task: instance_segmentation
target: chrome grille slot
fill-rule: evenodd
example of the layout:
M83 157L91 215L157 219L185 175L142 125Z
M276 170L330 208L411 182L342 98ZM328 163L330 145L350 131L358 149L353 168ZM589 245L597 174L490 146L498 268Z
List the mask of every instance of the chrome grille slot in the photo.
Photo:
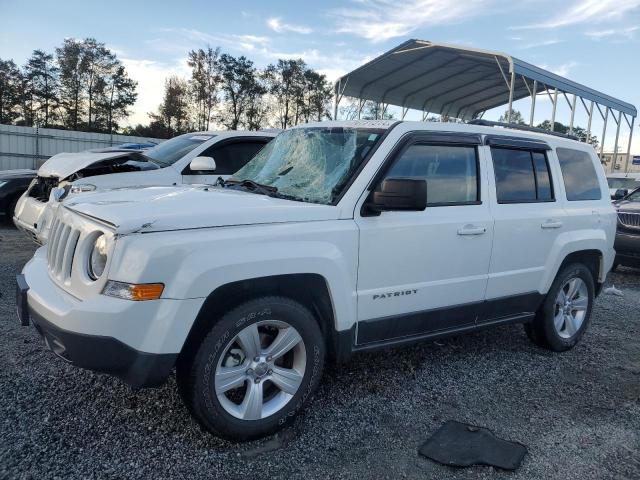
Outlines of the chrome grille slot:
M70 278L72 264L75 251L80 235L80 231L67 224L61 219L57 218L52 226L48 246L47 257L49 272L60 281L64 282Z
M626 226L631 227L636 227L640 228L640 214L634 213L618 212L618 217L621 223Z

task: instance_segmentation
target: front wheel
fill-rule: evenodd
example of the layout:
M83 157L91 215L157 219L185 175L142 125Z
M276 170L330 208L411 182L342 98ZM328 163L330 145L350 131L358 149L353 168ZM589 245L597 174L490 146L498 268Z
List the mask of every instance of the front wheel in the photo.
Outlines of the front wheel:
M246 441L273 433L288 424L309 399L318 386L324 365L325 347L322 334L314 317L306 307L290 299L282 297L265 297L247 302L226 314L215 324L192 358L178 362L177 374L181 393L191 413L207 429L217 435L234 440Z
M591 271L582 264L571 264L559 272L535 318L531 323L525 325L525 330L530 339L539 346L555 351L565 351L575 346L583 335L589 323L594 297L594 281Z

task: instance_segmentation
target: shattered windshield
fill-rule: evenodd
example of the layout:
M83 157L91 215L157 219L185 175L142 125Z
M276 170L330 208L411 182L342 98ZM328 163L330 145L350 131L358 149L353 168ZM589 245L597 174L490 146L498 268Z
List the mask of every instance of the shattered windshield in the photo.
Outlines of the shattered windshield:
M210 134L185 134L171 139L161 143L154 147L141 153L141 155L164 167L171 165L183 157L197 147L215 136Z
M339 195L353 173L382 136L384 129L347 128L339 127L310 127L287 130L279 135L259 152L249 163L233 175L233 180L243 181L249 180L265 186L276 187L279 195L313 203L332 204Z

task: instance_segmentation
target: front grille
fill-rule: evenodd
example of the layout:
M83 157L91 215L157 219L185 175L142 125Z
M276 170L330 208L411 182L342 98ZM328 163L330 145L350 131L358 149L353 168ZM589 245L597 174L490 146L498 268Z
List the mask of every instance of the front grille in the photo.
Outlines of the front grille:
M69 225L65 224L60 218L56 218L51 228L47 246L47 260L50 273L62 283L70 278L73 258L80 234L80 231L73 228Z
M624 226L631 227L635 227L640 228L640 213L634 213L618 212L618 217L620 221Z
M57 187L59 183L59 179L55 177L44 177L38 176L30 188L28 192L28 196L36 199L42 202L47 202L50 196L51 190Z

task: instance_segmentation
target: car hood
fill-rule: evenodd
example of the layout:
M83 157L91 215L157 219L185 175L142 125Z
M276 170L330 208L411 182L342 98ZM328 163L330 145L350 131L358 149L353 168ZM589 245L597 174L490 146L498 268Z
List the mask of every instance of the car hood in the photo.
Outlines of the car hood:
M616 203L617 211L625 213L640 213L640 202L634 201L627 201L623 200Z
M121 152L110 152L102 153L90 152L68 153L62 153L55 155L50 158L42 165L38 171L38 175L42 177L55 177L62 180L72 174L97 162L129 156L132 152Z
M36 176L36 172L34 170L22 169L17 169L15 170L10 170L0 171L0 180L8 180L20 178L32 178Z
M194 186L127 188L81 194L69 199L63 204L69 209L113 225L117 233L124 234L136 232L145 232L242 225L330 220L338 218L337 207L281 199L240 190L206 186Z

